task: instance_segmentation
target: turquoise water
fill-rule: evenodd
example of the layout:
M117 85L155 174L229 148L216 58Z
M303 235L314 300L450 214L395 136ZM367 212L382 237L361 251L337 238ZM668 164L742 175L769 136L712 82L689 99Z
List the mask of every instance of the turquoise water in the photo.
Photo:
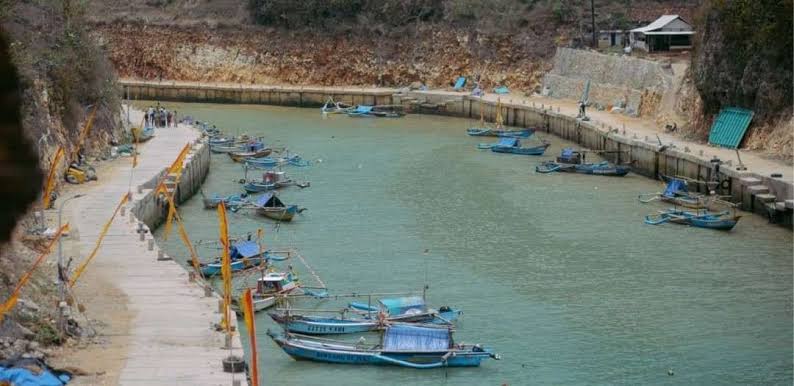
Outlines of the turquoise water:
M232 133L262 134L271 143L286 146L316 163L310 168L285 168L295 179L312 181L310 189L287 188L280 193L281 200L309 208L293 222L275 227L272 221L243 214L230 215L231 234L242 234L264 228L268 245L296 245L334 293L419 290L427 282L429 303L459 307L465 312L455 339L469 343L482 343L503 355L501 361L486 361L481 368L428 370L324 364L291 360L264 333L277 327L264 313L257 316L262 384L327 385L724 384L792 384L792 232L766 224L760 216L745 216L731 234L674 225L644 226L642 216L665 207L660 204L639 204L638 193L659 191L660 184L633 174L621 179L567 174L543 175L534 173L535 164L556 154L565 143L554 137L547 156L540 158L496 154L474 148L480 140L463 135L469 120L411 115L401 119L354 119L338 116L323 120L317 109L193 104L174 104L180 115L188 114L212 122ZM218 193L239 193L242 168L223 155L213 155L212 169L203 190ZM205 211L198 196L180 207L192 239L217 239L215 211ZM174 236L166 244L171 254L184 261L186 253ZM315 305L309 302L301 307L339 308L341 301Z

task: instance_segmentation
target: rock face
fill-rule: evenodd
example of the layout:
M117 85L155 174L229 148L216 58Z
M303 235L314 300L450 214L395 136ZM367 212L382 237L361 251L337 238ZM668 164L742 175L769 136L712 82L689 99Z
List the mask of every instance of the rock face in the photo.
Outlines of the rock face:
M607 55L590 51L565 48L558 48L554 58L552 70L543 77L543 89L548 91L548 95L553 97L580 100L586 83L590 81L589 101L596 106L619 106L628 114L637 115L644 113L653 114L662 94L669 91L671 83L671 73L664 69L661 63L642 59L613 55Z
M794 11L791 0L736 2L711 0L704 5L701 18L696 22L695 48L692 58L691 75L702 102L702 110L696 113L704 117L702 131L707 133L713 117L721 108L731 106L747 108L755 112L754 119L744 143L744 147L767 150L790 158L792 150L791 123L793 84L792 66L793 44L792 15Z

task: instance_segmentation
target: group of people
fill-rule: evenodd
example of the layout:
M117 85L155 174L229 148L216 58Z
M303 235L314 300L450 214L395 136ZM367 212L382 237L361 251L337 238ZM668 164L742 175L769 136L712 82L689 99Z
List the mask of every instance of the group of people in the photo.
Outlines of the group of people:
M163 127L175 127L178 122L176 116L177 115L176 111L172 111L164 109L158 102L156 107L151 106L147 109L146 114L146 126Z

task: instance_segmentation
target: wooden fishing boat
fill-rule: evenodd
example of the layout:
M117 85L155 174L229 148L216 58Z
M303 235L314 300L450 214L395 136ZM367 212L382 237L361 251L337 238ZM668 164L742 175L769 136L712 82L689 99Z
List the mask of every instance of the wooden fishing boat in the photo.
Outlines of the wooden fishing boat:
M405 297L407 298L382 299L378 307L371 307L367 304L355 303L356 307L351 307L343 312L340 317L325 317L296 315L285 312L269 313L272 319L281 324L290 332L313 335L338 334L356 333L381 329L388 325L395 323L418 323L440 325L450 325L457 320L461 312L445 306L436 311L428 308L421 297ZM347 316L352 313L352 317Z
M282 171L275 171L269 170L265 172L261 181L248 181L243 187L246 192L251 193L265 192L296 184L295 182L286 176L286 173Z
M545 142L538 146L522 147L519 139L510 137L511 138L501 138L499 142L490 147L492 152L516 154L521 155L537 155L535 156L543 155L550 144Z
M222 202L231 210L235 211L234 207L235 208L239 207L248 203L247 195L246 193L230 195L226 196L222 196L215 194L209 197L204 195L203 191L200 191L202 198L203 204L205 209L215 209Z
M295 359L303 359L331 363L357 364L394 365L419 369L425 369L445 367L478 367L483 359L500 359L499 355L479 345L467 345L454 343L450 329L443 327L434 327L399 325L392 325L383 331L376 345L366 345L361 342L355 344L299 335L286 332L281 334L268 331L268 334L278 346Z
M598 163L570 164L564 164L551 161L545 161L536 166L536 171L540 173L563 172L584 174L608 176L616 176L621 177L626 175L630 171L629 167L612 165L606 161Z
M272 152L272 149L268 148L265 148L254 151L233 151L228 153L229 157L235 162L244 162L248 159L255 159L269 156Z
M662 211L655 215L650 215L646 216L644 222L650 225L658 225L670 222L673 223L692 226L702 228L728 231L733 229L738 222L741 216L729 215L729 211L719 212L710 212L706 211L700 212L693 212L680 210L675 208Z
M675 205L693 209L703 209L707 207L707 201L706 196L699 194L689 192L687 184L684 180L672 177L661 176L666 182L666 186L664 191L659 193L641 194L638 198L640 202L645 203L657 200L670 203Z
M502 108L500 99L497 99L495 123L495 128L488 128L484 119L484 110L481 103L479 126L474 127L467 129L467 134L471 136L507 137L508 138L527 138L534 134L535 130L534 128L528 128L517 130L508 130L503 128L503 118L501 112Z
M230 251L231 268L233 272L242 270L262 264L263 260L267 260L266 252L261 252L259 244L253 241L241 241L231 246ZM221 274L221 259L217 257L214 261L200 264L200 268L202 273L206 278Z
M264 169L282 165L289 165L301 167L309 166L309 162L302 159L299 155L295 154L295 155L278 158L267 157L257 158L248 158L244 160L247 167L255 169Z
M303 211L296 205L286 205L276 196L274 192L269 192L259 198L255 204L257 214L279 221L291 221L295 215Z

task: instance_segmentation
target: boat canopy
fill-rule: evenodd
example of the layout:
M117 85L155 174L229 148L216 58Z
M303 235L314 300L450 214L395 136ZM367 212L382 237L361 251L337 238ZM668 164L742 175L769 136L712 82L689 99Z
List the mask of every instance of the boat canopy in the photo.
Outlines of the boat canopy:
M445 351L449 349L451 339L449 330L445 328L431 328L399 325L390 327L385 332L382 345L384 350L389 351Z
M231 253L232 259L243 258L248 258L256 256L259 254L259 246L256 242L252 241L243 241L237 243L233 245Z
M358 113L368 113L372 111L373 107L374 106L361 105L357 105L355 111L353 112Z
M498 146L509 147L515 147L519 146L519 142L518 138L508 137L504 137L499 139Z
M267 274L263 277L259 279L259 281L266 282L279 282L286 279L287 277L286 273L276 272L272 272Z
M565 158L569 158L573 157L574 153L574 149L570 147L565 147L567 148L562 149L561 153L561 157Z
M262 207L283 207L285 206L277 196L273 192L269 192L258 198L256 205Z
M674 197L679 194L688 192L687 183L683 180L674 178L669 181L665 190L663 194L666 197Z
M412 296L408 297L390 298L380 299L379 301L383 307L387 310L390 315L399 315L409 313L421 313L427 311L427 307L423 298L418 296Z

